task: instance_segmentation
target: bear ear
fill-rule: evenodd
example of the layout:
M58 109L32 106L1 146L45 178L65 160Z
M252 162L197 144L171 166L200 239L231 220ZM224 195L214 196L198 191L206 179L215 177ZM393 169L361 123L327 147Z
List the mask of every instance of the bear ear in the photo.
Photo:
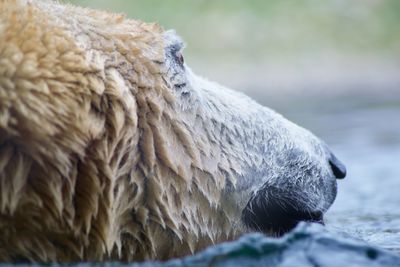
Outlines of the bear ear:
M180 36L177 35L175 30L168 30L163 33L164 45L164 47L167 49L177 51L175 52L182 51L185 47L186 45Z
M181 67L182 68L184 68L184 58L182 52L185 46L185 44L182 39L182 38L178 36L174 30L169 30L163 33L163 34L165 53L166 51L166 57L171 57L174 63Z
M165 73L168 80L171 85L171 87L175 88L178 93L182 93L183 91L187 91L188 80L187 77L186 68L184 62L184 58L182 54L182 51L185 45L181 38L176 34L174 30L170 30L163 33L164 44L165 56Z

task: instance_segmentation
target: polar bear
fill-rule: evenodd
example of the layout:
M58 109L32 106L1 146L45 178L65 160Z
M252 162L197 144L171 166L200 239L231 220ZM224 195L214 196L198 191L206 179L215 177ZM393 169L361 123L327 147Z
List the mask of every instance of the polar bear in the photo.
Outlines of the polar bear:
M183 42L173 31L165 31L156 24L148 24L104 12L65 5L50 1L5 0L0 2L0 256L1 262L24 261L48 262L164 260L193 253L211 244L235 238L247 232L258 231L273 235L280 235L290 230L300 221L322 221L324 213L334 201L336 194L336 179L345 177L345 167L330 151L326 144L306 130L290 122L278 114L247 97L194 74L184 61L182 54Z

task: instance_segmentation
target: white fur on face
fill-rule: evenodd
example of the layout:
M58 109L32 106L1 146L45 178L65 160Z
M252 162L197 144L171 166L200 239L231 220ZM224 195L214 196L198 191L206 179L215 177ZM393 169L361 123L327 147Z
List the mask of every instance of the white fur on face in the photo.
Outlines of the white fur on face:
M198 124L202 125L206 137L213 145L218 147L221 158L229 162L230 166L234 166L234 178L226 186L226 193L234 203L238 211L242 211L252 195L258 195L265 186L273 186L298 197L298 202L303 204L311 211L325 212L334 201L336 194L336 181L328 163L329 152L325 144L308 131L285 119L279 114L268 108L262 106L243 94L231 90L213 82L208 81L195 75L188 66L178 66L173 55L167 55L166 63L171 84L184 83L184 87L179 86L175 91L185 123L188 127L199 128ZM183 43L173 32L166 32L165 37L169 46L173 46L174 42Z

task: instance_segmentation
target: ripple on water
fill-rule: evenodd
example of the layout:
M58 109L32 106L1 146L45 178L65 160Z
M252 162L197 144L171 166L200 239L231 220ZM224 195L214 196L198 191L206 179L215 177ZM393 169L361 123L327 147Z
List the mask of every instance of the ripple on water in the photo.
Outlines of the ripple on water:
M364 242L356 240L352 238L345 237L341 234L331 232L319 224L310 224L302 223L291 232L279 239L269 238L260 234L250 234L245 236L234 242L225 243L211 247L195 255L162 263L150 262L139 264L130 264L129 267L162 266L168 267L177 266L222 266L236 267L252 266L256 267L263 266L286 267L338 267L342 266L379 267L393 267L400 266L400 256L382 249L369 245ZM70 267L87 267L97 265L95 264L80 264L76 265L70 265ZM113 263L109 264L102 264L101 266L117 267L122 265L118 263ZM0 264L0 267L6 266Z

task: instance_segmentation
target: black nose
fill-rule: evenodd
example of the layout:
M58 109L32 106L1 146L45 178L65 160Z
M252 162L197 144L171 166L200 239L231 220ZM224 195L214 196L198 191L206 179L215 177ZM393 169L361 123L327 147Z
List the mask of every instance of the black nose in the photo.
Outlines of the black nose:
M346 168L344 164L336 158L334 154L331 153L329 161L329 163L333 172L333 173L337 179L343 179L346 175Z

